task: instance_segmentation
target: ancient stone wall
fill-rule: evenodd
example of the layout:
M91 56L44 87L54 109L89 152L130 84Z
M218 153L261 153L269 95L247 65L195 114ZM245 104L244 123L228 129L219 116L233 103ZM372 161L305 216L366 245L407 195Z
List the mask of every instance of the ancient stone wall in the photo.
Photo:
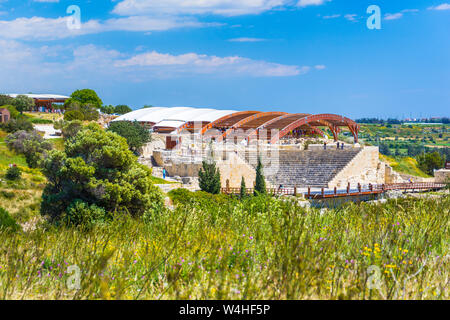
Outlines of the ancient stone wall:
M385 183L385 166L379 159L379 151L378 147L364 147L352 161L340 172L336 176L329 184L329 188L337 187L339 189L347 187L348 183L354 185L359 183L364 184L381 184Z

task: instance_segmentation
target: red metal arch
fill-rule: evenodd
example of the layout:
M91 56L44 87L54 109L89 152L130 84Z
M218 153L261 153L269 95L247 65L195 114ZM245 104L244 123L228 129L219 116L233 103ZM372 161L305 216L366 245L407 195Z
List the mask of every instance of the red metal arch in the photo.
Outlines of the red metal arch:
M201 131L201 135L204 135L206 132L214 127L219 125L220 123L225 121L234 117L237 117L243 115L252 115L260 113L262 113L263 112L255 111L245 111L241 112L237 112L223 117L210 123L204 127L203 127Z
M351 119L342 116L331 114L320 114L318 115L308 116L295 121L284 128L280 131L278 135L272 137L270 143L273 144L277 143L281 138L285 136L291 131L303 125L314 123L319 123L322 121L326 121L330 123L335 127L343 126L347 126L350 130L354 138L355 142L358 142L358 137L359 125Z
M249 140L254 136L256 136L259 131L272 124L291 116L296 115L294 114L286 114L271 120L265 123L259 127L250 132L246 138L248 140ZM298 114L299 116L304 114Z
M221 141L231 134L237 129L238 129L244 125L254 120L262 118L269 116L280 116L287 115L287 113L283 112L261 112L263 113L258 113L244 119L240 121L235 124L229 129L220 137L219 137L218 141Z

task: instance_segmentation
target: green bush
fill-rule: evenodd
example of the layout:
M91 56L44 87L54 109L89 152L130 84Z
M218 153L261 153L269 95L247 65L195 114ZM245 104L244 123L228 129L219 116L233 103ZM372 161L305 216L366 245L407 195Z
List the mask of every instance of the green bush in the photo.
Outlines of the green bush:
M29 132L25 131L17 131L7 136L5 140L9 148L13 150L18 153L24 154L27 163L30 168L37 168L40 166L41 162L48 152L50 150L53 148L52 144L48 141L44 140L36 131Z
M21 175L21 171L19 167L18 166L14 164L15 165L12 165L7 169L5 177L8 180L16 180L20 179Z
M64 119L65 121L69 121L80 120L80 121L84 120L84 116L82 112L78 110L73 110L69 111L66 111L64 115Z
M83 226L89 228L97 224L105 223L109 218L104 209L99 207L94 204L90 205L85 202L81 200L76 200L67 208L66 213L63 219L64 222L70 225Z
M20 227L19 226L16 222L10 215L6 210L0 207L0 229L8 229L12 231L16 231L19 230Z
M9 133L13 133L19 131L33 131L33 125L29 120L24 117L20 117L16 119L12 119L5 123L1 125L1 128L5 131Z
M151 169L138 163L136 158L129 149L125 139L114 133L105 131L96 124L90 124L80 130L74 138L65 142L64 151L52 151L43 163L43 172L49 181L42 195L41 213L49 216L55 220L60 220L63 213L67 211L76 199L101 208L110 213L118 212L129 214L135 217L141 216L145 213L154 214L163 210L164 204L161 191L151 183Z

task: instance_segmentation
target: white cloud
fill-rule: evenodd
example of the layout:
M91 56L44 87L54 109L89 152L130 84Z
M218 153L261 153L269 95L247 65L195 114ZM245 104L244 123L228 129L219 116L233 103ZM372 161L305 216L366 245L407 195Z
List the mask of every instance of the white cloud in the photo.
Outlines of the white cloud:
M341 17L341 14L334 14L332 15L328 15L321 17L324 19L333 19Z
M395 20L399 19L403 17L403 13L397 13L393 14L387 13L384 18L386 20Z
M326 67L325 65L317 65L316 64L315 69L319 70L323 70L327 68Z
M171 29L186 27L195 27L214 26L219 24L204 24L192 19L172 17L162 18L155 18L143 16L133 16L128 17L109 19L104 21L90 20L82 24L80 29L68 29L67 22L70 17L62 17L53 19L40 17L24 18L18 18L14 20L6 21L0 21L0 38L11 39L40 40L51 40L67 38L75 36L112 31L141 31L145 32L154 31L163 31Z
M350 21L356 21L358 17L358 15L356 14L347 14L343 17L346 19Z
M230 42L261 42L266 41L266 39L258 38L240 37L242 38L236 38L227 40Z
M132 67L142 70L150 70L160 67L165 67L165 72L170 72L174 74L184 74L188 73L199 74L217 74L219 73L231 75L241 75L261 77L269 77L296 76L308 72L311 68L306 66L302 67L290 65L285 65L263 61L255 60L237 56L220 57L194 53L190 53L178 55L172 55L153 51L136 55L128 59L116 61L114 65L119 68Z
M305 7L315 5L315 6L322 5L326 2L332 0L299 0L297 6L301 7Z
M35 2L50 3L57 3L60 1L58 0L32 0Z
M207 0L167 0L163 1L159 0L123 0L115 6L113 12L120 15L169 14L175 15L184 14L213 14L227 16L234 16L250 14L257 14L274 9L274 8L283 6L290 3L290 0Z
M450 3L443 3L443 4L435 6L430 7L427 9L432 10L440 10L438 11L446 10L450 10Z
M239 56L227 56L223 57L194 53L176 55L154 51L139 53L125 53L93 45L88 45L75 47L59 46L52 46L32 47L14 40L0 40L0 61L2 61L2 76L0 80L0 86L6 90L27 90L27 86L34 87L42 85L44 89L53 85L75 86L89 84L94 86L101 82L120 82L124 81L143 82L153 79L178 77L183 76L204 75L226 77L279 77L298 76L314 70L323 70L326 66L318 65L313 67L281 64L260 60L255 60Z

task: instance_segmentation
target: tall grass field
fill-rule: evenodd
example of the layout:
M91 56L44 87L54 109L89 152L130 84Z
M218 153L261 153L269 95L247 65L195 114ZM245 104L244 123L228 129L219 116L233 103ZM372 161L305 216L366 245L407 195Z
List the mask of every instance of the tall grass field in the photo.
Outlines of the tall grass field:
M450 200L448 196L435 200L391 200L384 204L350 204L339 209L327 210L303 208L294 200L277 199L261 196L241 200L224 196L208 196L200 194L190 194L181 198L174 198L175 206L146 221L119 216L110 224L97 226L89 230L47 224L43 221L27 231L0 229L0 299L439 299L448 299L449 265L449 216Z

